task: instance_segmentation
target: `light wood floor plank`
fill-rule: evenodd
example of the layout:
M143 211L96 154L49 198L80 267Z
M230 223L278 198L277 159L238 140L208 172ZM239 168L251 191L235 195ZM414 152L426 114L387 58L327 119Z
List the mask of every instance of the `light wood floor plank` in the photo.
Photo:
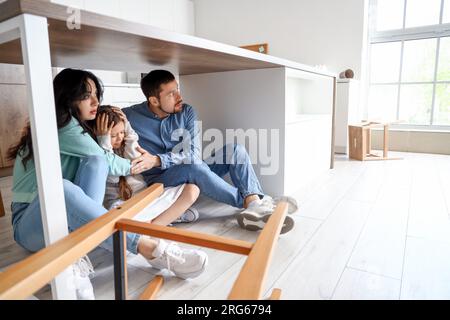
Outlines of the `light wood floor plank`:
M447 156L440 155L436 157L437 169L439 174L439 178L443 197L445 198L447 212L450 218L450 164L449 157Z
M450 239L450 218L447 209L447 205L443 193L439 177L441 174L438 169L436 158L431 156L426 156L422 157L416 157L413 161L413 176L410 207L409 211L408 236L430 239L431 240L444 241L448 242Z
M305 202L302 204L301 209L298 214L301 216L323 220L327 218L333 210L337 204L341 201L353 184L357 181L359 176L364 172L365 168L358 162L352 162L353 166L342 166L342 168L335 171L330 171L329 174L334 178L323 186Z
M275 283L272 288L281 288L283 291L283 299L330 299L349 258L369 213L371 205L364 202L348 200L343 200L335 209L303 249Z
M380 192L369 217L348 264L348 266L361 270L398 279L401 278L403 263L405 242L408 217L411 186L411 168L406 161L392 161L386 163L385 172L383 176L385 180L381 186Z
M202 290L219 277L244 256L240 255L228 253L221 251L204 248L203 250L208 254L209 263L206 271L200 277L187 281L172 277L166 281L160 292L159 299L173 299L177 300L192 299ZM249 232L236 227L221 235L227 237L238 238L242 240L254 242L257 236L256 232Z
M377 161L369 161L366 165L365 169L352 186L346 191L345 198L349 200L361 201L374 203L376 199L384 177L383 174L386 164L385 162Z
M269 273L266 280L266 288L270 288L277 279L303 248L320 225L320 221L302 217L294 216L296 223L294 229L290 232L284 235L280 236L272 261ZM231 288L245 260L243 257L217 278L213 281L196 296L195 299L226 299Z
M401 292L401 299L450 299L450 244L421 238L408 237L407 240L404 269L403 274Z
M400 280L385 277L350 268L346 268L341 278L333 296L333 300L397 300L400 293Z

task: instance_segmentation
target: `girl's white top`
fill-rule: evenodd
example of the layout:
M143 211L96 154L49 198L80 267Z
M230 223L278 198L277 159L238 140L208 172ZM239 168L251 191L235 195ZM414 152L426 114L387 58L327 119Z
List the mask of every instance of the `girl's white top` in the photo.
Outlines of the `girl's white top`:
M147 221L155 218L173 204L179 196L184 188L184 184L178 186L165 188L161 196L154 201L141 212L135 216L134 220ZM119 176L115 176L109 175L107 178L105 195L103 204L105 208L109 210L117 207L124 202L120 199L119 190ZM124 150L122 157L131 160L143 155L137 150L139 137L132 128L128 121L125 121ZM132 190L132 194L134 195L148 187L141 173L134 175L130 175L125 177ZM105 150L109 152L114 152L111 142L111 138L110 135L101 135L97 137L99 145Z

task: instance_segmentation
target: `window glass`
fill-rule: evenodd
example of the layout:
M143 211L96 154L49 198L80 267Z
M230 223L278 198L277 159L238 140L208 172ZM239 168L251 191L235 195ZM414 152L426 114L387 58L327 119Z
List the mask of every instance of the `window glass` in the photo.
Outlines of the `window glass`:
M369 94L368 113L369 119L374 120L376 119L381 120L396 120L397 116L397 107L398 89L398 85L372 85L369 90Z
M446 126L450 125L450 84L436 84L434 116L433 124L438 125L446 125Z
M409 124L428 125L430 124L433 84L407 84L400 86L399 120L404 121Z
M378 0L376 8L376 30L379 31L395 29L401 29L403 26L404 4L404 0Z
M414 82L433 81L434 77L436 54L436 47L437 39L427 39L423 40L404 41L403 55L402 78L401 77L402 82Z
M416 27L422 26L429 25L439 24L440 10L441 4L441 0L407 0L406 7L405 28Z
M387 43L379 43L371 45L371 76L370 78L372 83L398 82L399 78L400 64L401 42L389 42Z

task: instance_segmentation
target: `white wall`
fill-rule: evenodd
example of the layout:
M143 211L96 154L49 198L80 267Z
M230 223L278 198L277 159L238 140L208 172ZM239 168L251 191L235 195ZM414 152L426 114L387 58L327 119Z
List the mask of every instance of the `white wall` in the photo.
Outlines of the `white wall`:
M355 70L355 79L360 79L361 73L361 55L363 46L364 0L218 0L195 0L195 23L197 36L237 46L259 43L269 43L269 54L310 65L326 65L329 71L339 72L349 68Z
M65 5L77 7L81 9L132 21L152 25L164 29L192 35L195 33L194 10L194 3L190 0L52 0L52 2Z

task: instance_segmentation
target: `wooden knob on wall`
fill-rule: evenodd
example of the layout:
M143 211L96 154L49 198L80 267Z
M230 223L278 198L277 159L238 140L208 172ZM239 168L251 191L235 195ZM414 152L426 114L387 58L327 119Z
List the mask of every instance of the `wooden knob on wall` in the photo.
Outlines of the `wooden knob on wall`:
M339 74L339 77L342 79L346 78L350 78L350 79L354 77L354 72L350 69L348 69L344 71Z

